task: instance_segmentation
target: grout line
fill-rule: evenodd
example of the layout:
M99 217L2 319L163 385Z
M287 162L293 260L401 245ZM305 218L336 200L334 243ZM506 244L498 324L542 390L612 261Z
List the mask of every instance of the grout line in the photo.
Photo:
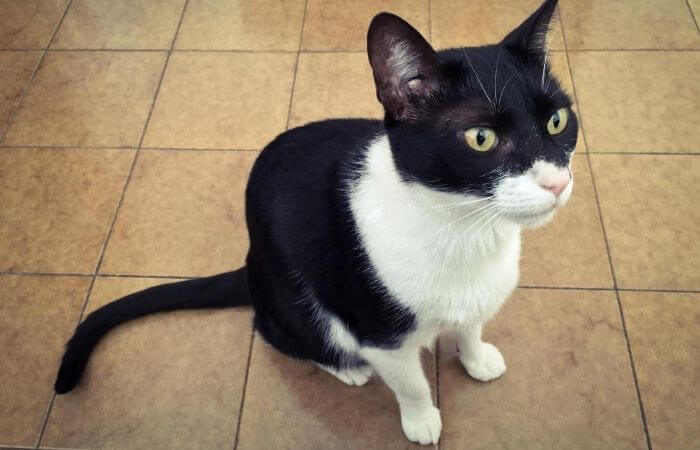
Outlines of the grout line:
M0 149L21 149L26 148L69 149L92 150L138 150L139 146L91 146L69 145L0 145ZM700 152L674 151L662 152L648 151L650 152L636 151L591 151L577 150L577 154L583 154L588 153L596 155L643 155L666 156L700 156ZM170 147L141 147L142 150L157 150L180 151L209 151L232 152L260 152L260 149L226 148Z
M44 436L46 427L55 401L56 396L56 392L54 391L52 385L52 396L48 407L46 410L43 420L42 426L34 447L36 448L40 447ZM93 277L89 285L82 303L75 327L76 328L80 324L93 289L95 281L95 277Z
M117 217L123 203L128 186L138 159L148 126L150 122L159 92L161 88L171 55L173 46L174 46L189 0L186 0L182 10L180 18L171 43L171 50L167 54L161 74L157 85L149 112L144 124L139 143L126 178L125 182L106 237L100 253L94 271L96 277L102 264L106 250L108 244L112 235L116 222Z
M367 50L337 49L310 49L298 50L272 49L268 50L242 49L173 49L172 53L200 52L223 53L301 53L365 53ZM138 48L140 49L126 48L0 48L0 52L23 52L36 51L59 52L98 52L102 51L107 52L168 52L168 49ZM637 52L700 52L700 49L686 48L581 48L579 49L550 49L550 52L626 52L630 53ZM459 47L445 47L448 48L461 48Z
M652 445L645 411L638 379L628 332L624 315L623 307L620 298L619 289L606 230L594 173L591 160L591 153L587 151L586 158L591 176L591 180L598 214L606 248L611 275L623 331L628 352L629 363L631 368L638 401L640 417L645 435L648 450L652 450ZM584 120L580 103L578 103L575 84L576 84L567 51L566 58L568 68L571 75L572 87L574 98L579 107L582 135L587 150L589 149L584 125ZM562 33L565 48L568 48L565 33L562 25Z
M247 385L249 377L250 368L252 357L252 353L253 345L255 338L255 326L251 331L251 337L249 347L249 351L247 357L247 361L241 400L239 407L238 418L236 430L236 434L233 449L236 450L239 444L240 431L242 420L244 405L247 389Z
M20 271L0 271L0 276L42 276L65 277L85 277L108 278L134 278L174 280L199 279L205 277L201 275L180 275L146 274L112 273L99 273L95 274L66 272L42 272ZM615 288L594 287L564 286L526 285L518 285L517 289L550 290L598 291L615 291ZM663 293L677 293L696 294L700 293L700 289L678 289L656 288L622 288L618 287L616 291L623 292L640 292Z
M700 153L690 152L643 152L635 151L631 152L619 151L595 151L591 152L589 149L588 153L598 155L645 155L668 156L700 156Z
M548 286L526 285L518 285L517 288L520 289L530 289L553 290L570 290L593 291L613 291L616 289L612 288L590 287L572 287Z
M300 33L298 48L296 53L296 57L293 76L292 84L290 92L290 96L288 108L288 115L286 123L285 130L289 129L290 120L296 82L298 68L300 56L306 17L307 13L308 5L308 0L305 0L304 13Z
M94 285L97 278L97 274L102 263L107 246L115 225L118 214L124 199L126 190L132 175L146 131L164 76L171 54L172 53L168 52L154 96L151 107L144 126L138 148L135 153L124 183L119 200L115 209L108 232L101 249L97 264L94 269L93 275L86 295L81 310L76 327L80 324L91 294ZM56 395L55 390L52 394L52 399L47 409L43 424L37 441L35 447L38 448L41 444L47 423L55 400ZM171 51L174 45L189 0L185 1L180 17L171 45ZM58 26L49 44L49 46L55 37ZM66 13L72 2L72 0L66 11Z
M224 152L259 152L262 150L256 149L247 149L225 148L189 148L167 147L142 147L142 150L154 150L177 151L195 151L199 152L203 151Z
M689 10L691 16L695 24L697 30L700 32L700 27L698 24L697 18L696 18L692 8L688 0L686 0L686 4Z
M40 49L35 49L43 52L34 68L34 69L27 82L21 92L18 101L12 110L4 128L0 130L0 144L4 141L7 132L14 121L19 111L30 86L34 80L46 57L48 49L53 42L62 23L66 15L72 4L73 0L69 0L59 20L57 21L50 39L45 47Z

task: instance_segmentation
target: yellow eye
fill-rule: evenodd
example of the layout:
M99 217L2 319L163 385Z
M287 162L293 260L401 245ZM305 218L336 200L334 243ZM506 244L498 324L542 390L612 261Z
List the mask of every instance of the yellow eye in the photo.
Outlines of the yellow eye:
M473 149L479 152L486 152L493 149L497 142L497 137L495 132L491 128L475 127L476 128L471 128L465 131L465 138L468 145Z
M558 134L563 131L566 127L568 120L568 108L561 108L554 113L553 113L548 122L547 125L548 132L552 135Z

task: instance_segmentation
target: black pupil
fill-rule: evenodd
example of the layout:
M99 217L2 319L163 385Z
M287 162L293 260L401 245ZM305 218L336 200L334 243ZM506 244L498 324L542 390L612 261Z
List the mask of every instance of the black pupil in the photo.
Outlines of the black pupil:
M555 112L552 117L554 128L558 128L560 123L560 118L558 113L556 112Z
M482 146L486 139L486 132L482 129L480 129L477 134L476 139L477 144L480 146Z

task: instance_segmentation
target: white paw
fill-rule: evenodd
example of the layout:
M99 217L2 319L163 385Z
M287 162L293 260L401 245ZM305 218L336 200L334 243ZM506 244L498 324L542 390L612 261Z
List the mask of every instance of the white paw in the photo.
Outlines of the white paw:
M461 355L460 360L470 376L475 379L482 381L489 381L499 377L506 371L506 366L503 357L498 349L493 345L489 343L482 343L482 347L472 355Z
M372 369L368 365L355 368L343 369L338 369L328 366L316 364L321 368L334 376L346 384L356 386L362 386L372 377Z
M402 427L406 436L410 441L419 443L423 445L437 444L441 432L442 424L439 410L433 406L420 412L410 411L401 411L401 417Z

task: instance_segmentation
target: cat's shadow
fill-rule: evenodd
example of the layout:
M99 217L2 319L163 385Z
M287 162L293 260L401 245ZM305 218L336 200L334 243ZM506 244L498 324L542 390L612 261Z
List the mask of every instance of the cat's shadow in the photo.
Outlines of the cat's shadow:
M274 385L260 386L265 392L257 391L261 394L276 397L267 403L273 407L265 417L269 427L284 426L284 442L277 442L278 436L268 435L275 447L302 448L332 448L365 449L380 448L385 449L426 448L408 441L402 433L399 412L394 395L379 377L375 375L363 386L349 386L311 363L293 359L281 354L268 344L256 346L258 367L251 367L250 377L258 376L256 372L268 372L263 378ZM423 361L426 372L434 375L435 360L433 356L426 352ZM430 382L435 387L433 375Z

